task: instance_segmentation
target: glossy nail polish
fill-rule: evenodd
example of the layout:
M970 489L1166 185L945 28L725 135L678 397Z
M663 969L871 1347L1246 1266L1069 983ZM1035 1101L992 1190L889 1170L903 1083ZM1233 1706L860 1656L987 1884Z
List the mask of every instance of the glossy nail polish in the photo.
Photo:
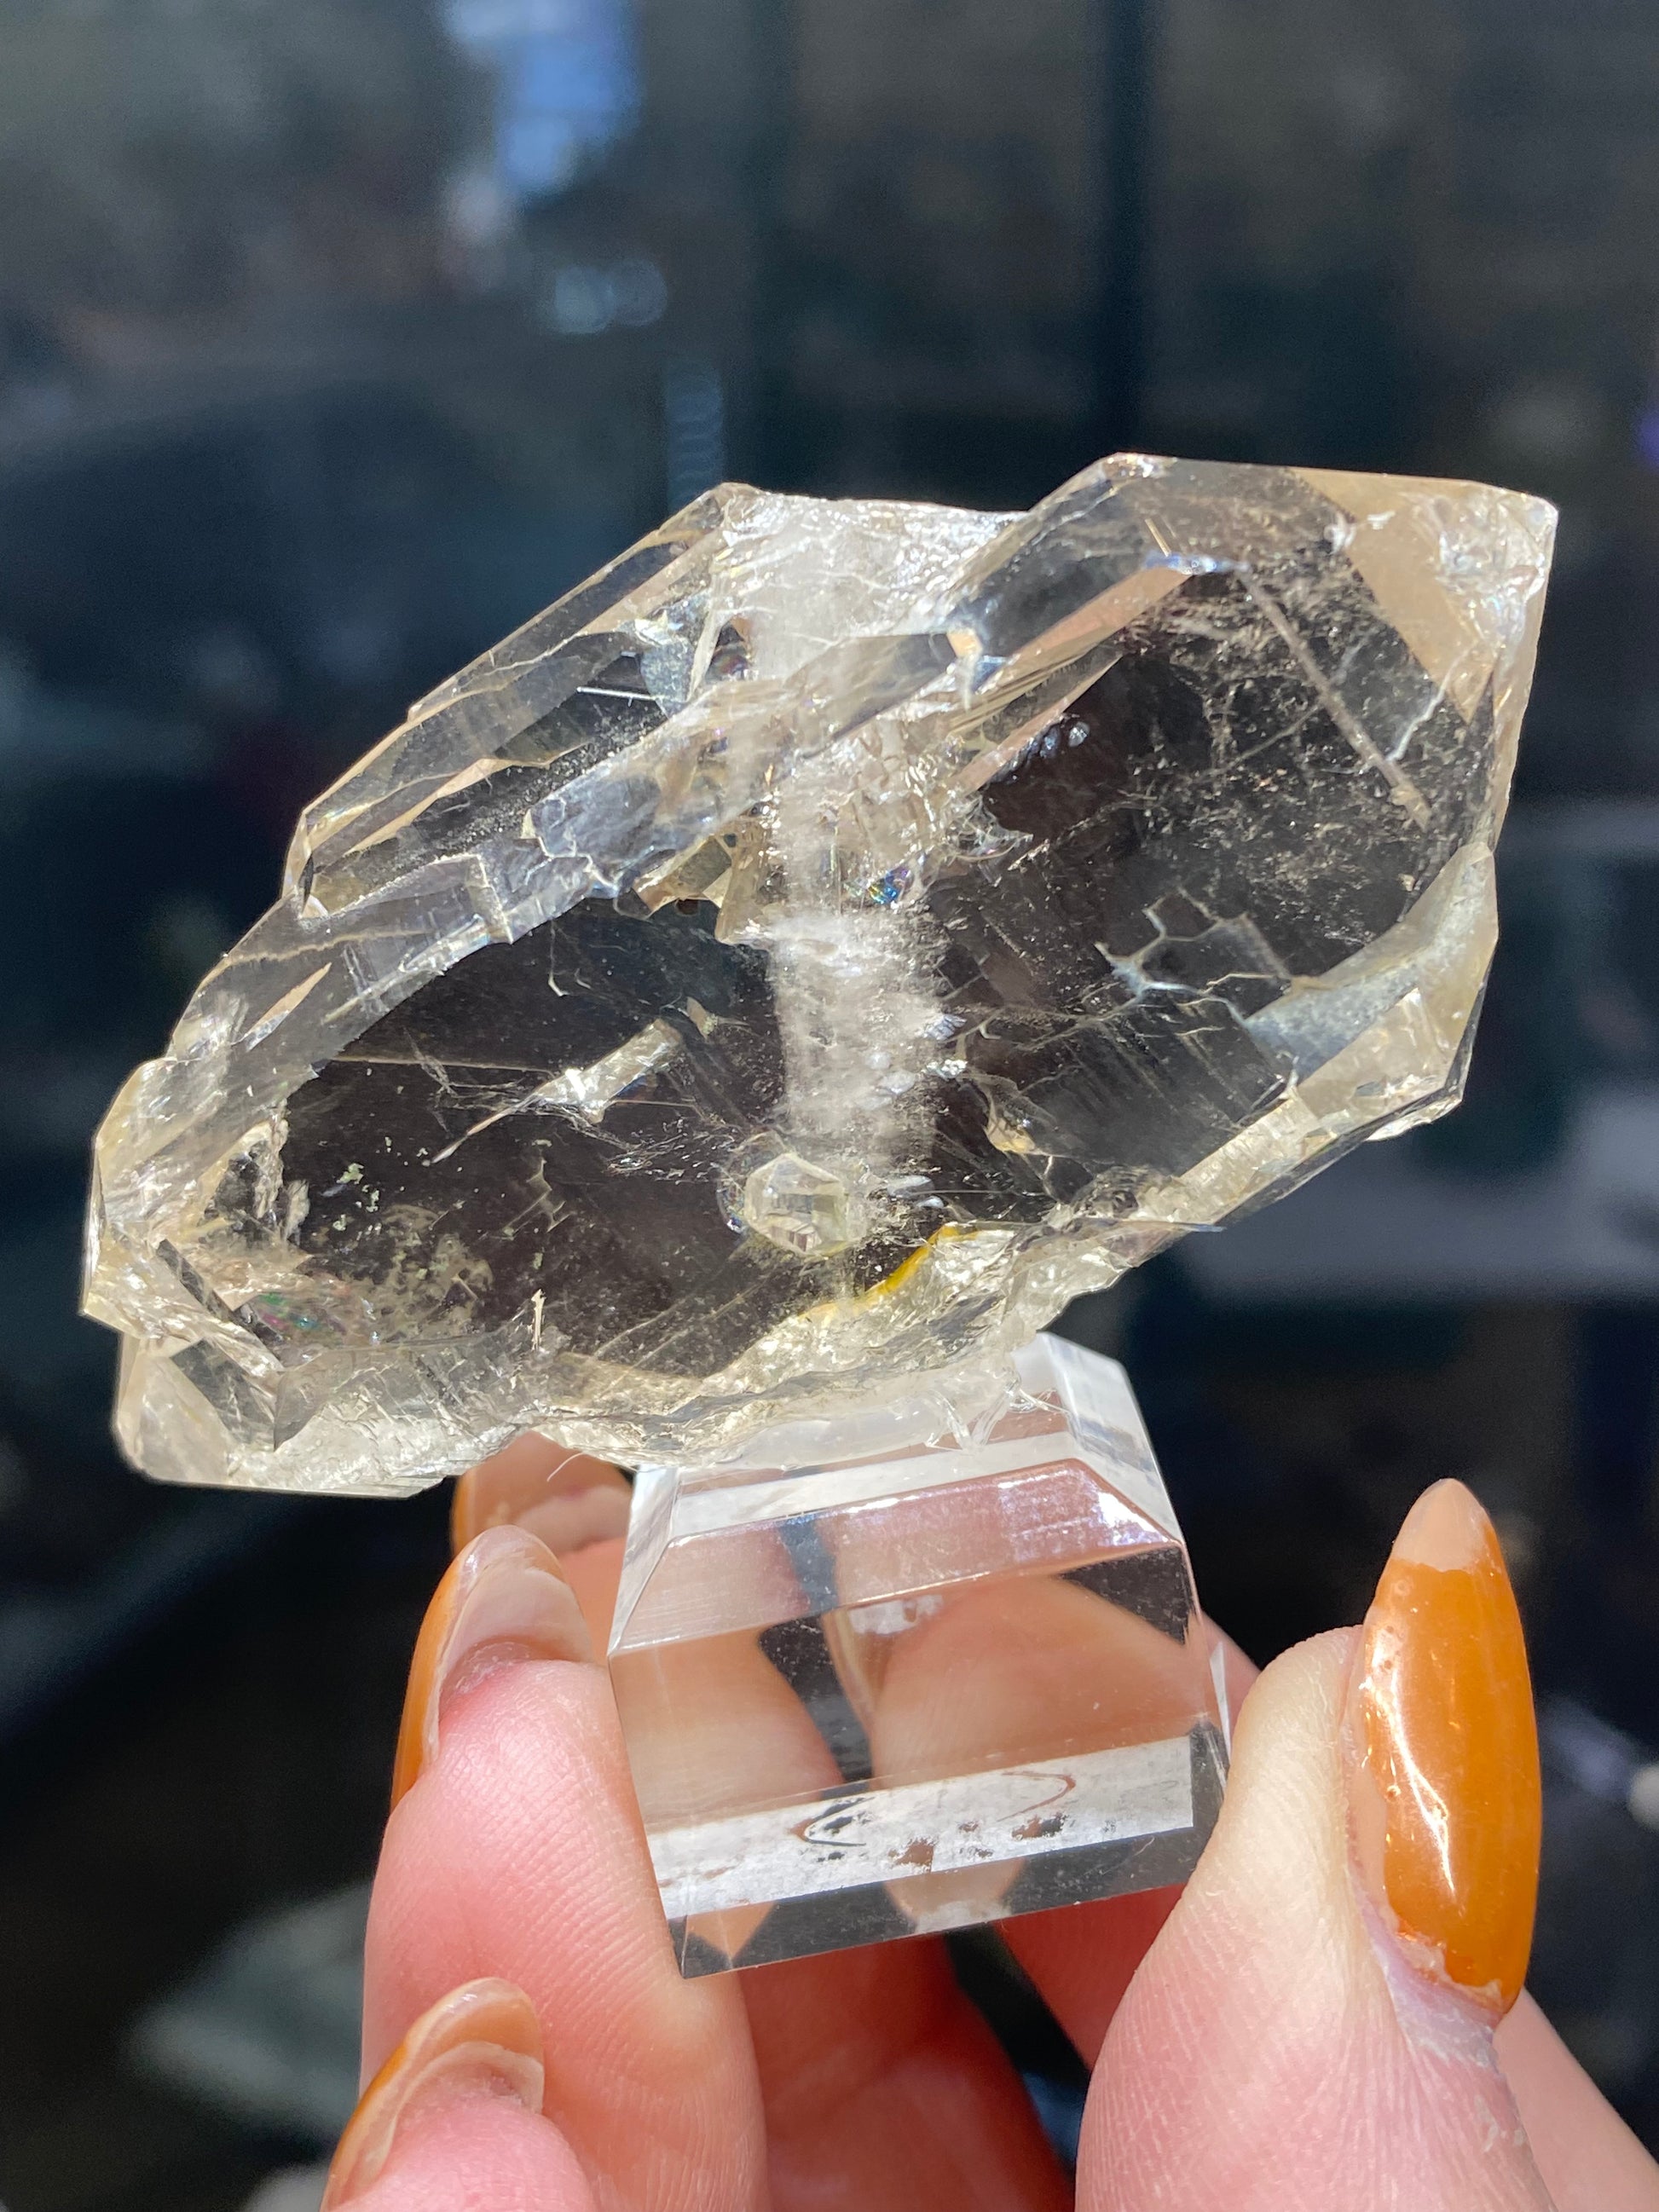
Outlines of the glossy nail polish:
M410 1670L394 1765L392 1802L394 1807L436 1753L441 1711L445 1697L485 1672L519 1658L591 1661L593 1649L579 1605L555 1555L536 1536L514 1526L487 1528L467 1543L446 1571L422 1622Z
M495 2098L516 2102L530 2112L540 2112L544 2089L541 2035L535 2012L526 1993L507 1981L483 1979L464 1984L441 1999L416 2021L362 2095L332 2159L320 2212L333 2212L362 2195L380 2175L393 2148L398 2132L413 2113L431 2112L453 2102Z
M1346 1735L1355 1849L1362 1879L1413 1964L1501 2014L1513 2003L1523 1983L1536 1902L1541 1806L1537 1735L1524 1641L1517 1607L1492 1525L1468 1489L1448 1480L1426 1491L1403 1522L1365 1620L1349 1695Z

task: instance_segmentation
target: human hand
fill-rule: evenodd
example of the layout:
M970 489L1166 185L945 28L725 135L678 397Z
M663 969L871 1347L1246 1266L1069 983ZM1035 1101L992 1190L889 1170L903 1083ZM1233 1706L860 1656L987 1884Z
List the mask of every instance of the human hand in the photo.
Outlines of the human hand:
M1460 1571L1490 1533L1467 1492L1441 1485L1409 1519L1366 1625L1298 1646L1261 1674L1240 1716L1223 1817L1188 1887L1008 1921L1000 1931L1093 2069L1074 2197L1010 2064L957 1984L939 1942L921 1938L684 1982L673 1964L601 1662L627 1509L615 1472L528 1437L472 1473L457 1494L460 1553L433 1604L417 1649L368 1942L364 2056L375 2077L337 2153L325 2205L380 2212L1659 2212L1659 2172L1524 1996L1500 2019L1522 1969L1536 1880L1527 1786L1532 1715L1503 1571ZM1379 1834L1374 1784L1391 1761L1406 1801ZM1236 1707L1254 1670L1230 1655ZM1397 1905L1431 1946L1399 1940ZM1420 1732L1389 1730L1402 1709Z

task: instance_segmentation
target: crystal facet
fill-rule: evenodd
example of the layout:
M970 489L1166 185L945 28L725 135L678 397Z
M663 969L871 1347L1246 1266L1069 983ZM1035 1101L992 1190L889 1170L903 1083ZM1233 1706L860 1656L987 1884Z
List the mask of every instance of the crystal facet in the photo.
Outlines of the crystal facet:
M808 1260L826 1257L858 1241L862 1224L861 1211L840 1176L786 1152L753 1170L745 1180L742 1214L748 1226L781 1247Z
M1197 1608L1186 1554L1133 1395L1117 1364L1054 1338L1037 1338L969 1436L943 1435L927 1398L776 1432L719 1469L641 1468L611 1650L611 1677L654 1866L684 1971L696 1973L1018 1914L1185 1880L1207 1838L1222 1796L1227 1716L1218 1656Z
M434 693L303 817L280 900L201 985L163 1057L134 1073L100 1135L86 1309L124 1333L117 1433L137 1465L170 1480L377 1493L415 1489L530 1427L628 1461L712 1463L772 1423L817 1419L932 1381L945 1433L967 1434L1007 1386L1007 1360L1076 1293L1102 1287L1172 1238L1285 1190L1352 1145L1439 1112L1456 1097L1495 929L1491 861L1528 684L1553 520L1542 501L1479 485L1120 456L1093 466L1024 515L787 497L729 485L708 495Z

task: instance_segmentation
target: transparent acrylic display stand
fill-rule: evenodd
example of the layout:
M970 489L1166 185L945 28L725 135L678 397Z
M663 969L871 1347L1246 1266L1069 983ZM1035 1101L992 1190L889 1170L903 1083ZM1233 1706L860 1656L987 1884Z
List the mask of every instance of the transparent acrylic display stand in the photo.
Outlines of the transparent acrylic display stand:
M655 1869L684 1972L690 1975L988 1920L1178 1881L1191 1871L1219 1809L1228 1726L1218 1650L1198 1613L1186 1551L1127 1377L1117 1363L1044 1335L1022 1352L1005 1395L963 1439L930 1436L921 1401L771 1434L773 1463L641 1469L611 1650L611 1669Z

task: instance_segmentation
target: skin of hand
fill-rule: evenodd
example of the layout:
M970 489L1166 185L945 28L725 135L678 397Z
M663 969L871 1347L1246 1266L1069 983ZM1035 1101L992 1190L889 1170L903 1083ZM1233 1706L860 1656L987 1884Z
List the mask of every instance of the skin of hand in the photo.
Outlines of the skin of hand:
M1188 1887L1007 1921L1000 1932L1093 2069L1075 2187L1052 2155L1018 2078L929 1938L685 1982L673 1963L602 1662L626 1521L627 1486L615 1471L529 1437L473 1471L456 1494L457 1557L423 1625L413 1668L367 1949L364 2097L336 2155L325 2208L333 2212L1659 2212L1659 2171L1519 1989L1536 1892L1537 1747L1518 1621L1490 1524L1461 1485L1438 1484L1408 1516L1364 1628L1314 1638L1262 1673L1228 1649L1237 1726L1230 1789L1212 1843Z

